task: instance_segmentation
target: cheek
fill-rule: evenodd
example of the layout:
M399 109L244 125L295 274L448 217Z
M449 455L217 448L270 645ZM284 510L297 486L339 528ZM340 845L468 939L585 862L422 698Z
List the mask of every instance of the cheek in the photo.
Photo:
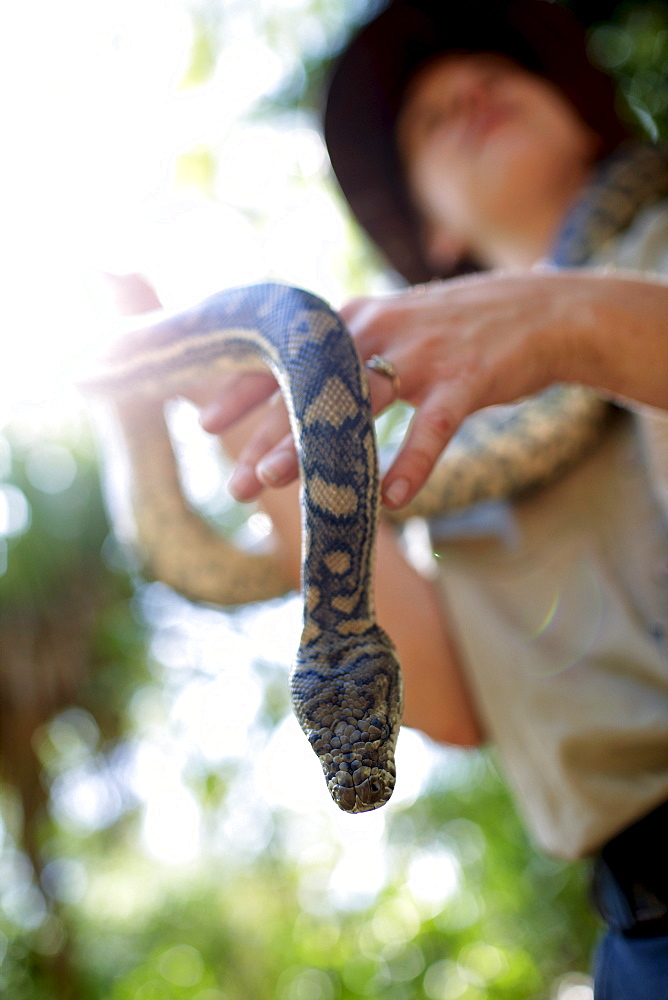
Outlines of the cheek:
M593 160L599 144L598 138L582 120L565 98L543 80L530 89L519 87L516 96L522 111L519 121L523 124L526 131L526 143L535 142L535 155L539 156L541 151L580 160L589 157Z

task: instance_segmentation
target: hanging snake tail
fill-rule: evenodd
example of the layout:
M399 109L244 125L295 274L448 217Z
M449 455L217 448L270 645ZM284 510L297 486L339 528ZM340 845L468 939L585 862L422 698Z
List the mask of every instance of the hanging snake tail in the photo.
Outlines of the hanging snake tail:
M121 541L134 551L144 577L163 582L192 601L213 604L226 607L278 598L288 593L293 585L281 562L271 553L241 548L218 531L188 504L184 496L181 479L164 412L164 400L141 394L124 394L114 397L113 421L122 440L122 454L129 471L126 490L119 491L113 481L105 489ZM108 436L108 418L105 413L101 434Z
M373 603L372 568L379 503L378 465L367 381L353 342L338 316L324 302L309 293L282 285L267 284L225 291L188 310L136 330L121 338L83 390L114 402L130 463L136 531L154 575L192 598L225 605L276 596L289 588L272 557L250 559L201 521L183 499L171 444L164 422L163 403L211 372L270 370L277 379L287 404L299 457L301 475L303 635L290 681L294 712L321 763L331 795L344 812L362 812L384 805L392 793L395 780L394 751L400 724L403 699L401 673L392 642L376 622Z

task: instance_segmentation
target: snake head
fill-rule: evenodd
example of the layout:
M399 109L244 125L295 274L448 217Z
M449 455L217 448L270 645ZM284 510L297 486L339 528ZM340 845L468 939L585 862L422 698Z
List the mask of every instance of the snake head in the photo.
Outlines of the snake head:
M291 681L293 704L298 719L322 765L329 791L336 804L345 812L354 813L372 810L385 804L393 792L396 774L394 754L402 713L402 685L400 668L391 641L380 628L374 625L369 634L335 640L330 636L309 645L294 670Z
M321 760L329 791L336 804L345 812L354 813L372 810L385 804L391 796L394 788L396 774L393 757L393 747L391 753L379 754L376 748L367 744L363 750L357 749L357 744L351 742L344 743L338 752L325 751L323 756L323 746L316 751ZM374 728L374 721L380 724L381 720L372 720L371 724ZM382 744L382 737L377 741ZM312 741L315 749L316 741ZM364 736L363 730L360 735Z

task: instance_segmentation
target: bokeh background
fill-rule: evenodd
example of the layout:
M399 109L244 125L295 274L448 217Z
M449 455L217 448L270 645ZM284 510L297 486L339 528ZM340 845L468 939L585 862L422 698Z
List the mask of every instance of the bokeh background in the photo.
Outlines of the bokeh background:
M337 305L353 294L390 289L396 282L350 221L328 171L316 113L330 58L375 4L357 0L37 0L5 5L0 15L0 72L4 102L0 175L3 262L0 374L0 996L9 1000L530 1000L591 1000L590 953L599 928L586 903L586 866L560 863L536 852L528 841L497 771L493 752L437 747L412 730L403 730L398 751L399 783L391 804L379 813L346 817L330 803L318 765L288 710L287 674L300 627L296 597L232 612L192 606L165 587L144 582L109 530L89 418L73 383L87 356L107 343L119 326L103 272L144 274L170 309L224 287L272 278L307 287ZM617 75L631 107L652 139L667 136L668 11L666 3L582 2L570 4L590 26L591 54ZM185 404L171 415L190 498L225 529L256 537L267 529L261 516L226 499L224 462ZM402 417L384 422L386 438Z

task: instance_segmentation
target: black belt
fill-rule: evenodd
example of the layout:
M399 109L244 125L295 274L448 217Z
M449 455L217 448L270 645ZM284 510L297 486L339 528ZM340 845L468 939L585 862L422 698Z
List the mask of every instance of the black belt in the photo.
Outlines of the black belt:
M635 937L651 937L668 934L668 802L663 804L611 840L595 859L592 884L592 894L596 908L609 926Z

